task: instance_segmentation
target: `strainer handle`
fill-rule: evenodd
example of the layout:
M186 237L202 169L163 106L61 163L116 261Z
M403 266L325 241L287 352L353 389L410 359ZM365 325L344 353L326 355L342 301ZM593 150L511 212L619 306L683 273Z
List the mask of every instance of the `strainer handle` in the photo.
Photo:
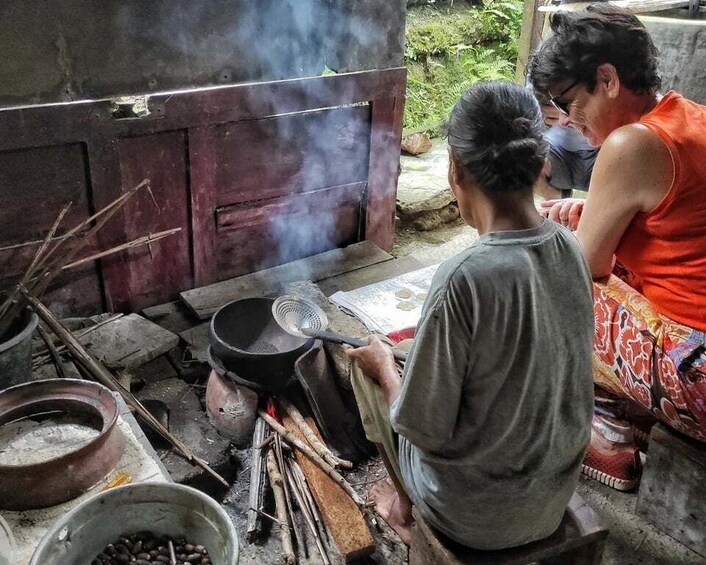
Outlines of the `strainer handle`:
M317 330L313 330L306 328L302 328L301 332L308 336L324 340L325 341L342 344L347 344L356 348L360 347L364 347L368 345L367 340L360 339L342 335L335 332ZM393 356L398 360L403 362L407 360L407 353L392 347Z
M319 330L312 330L308 328L302 328L301 332L310 337L314 337L325 341L342 344L347 344L356 348L368 346L367 340L346 336L335 332Z

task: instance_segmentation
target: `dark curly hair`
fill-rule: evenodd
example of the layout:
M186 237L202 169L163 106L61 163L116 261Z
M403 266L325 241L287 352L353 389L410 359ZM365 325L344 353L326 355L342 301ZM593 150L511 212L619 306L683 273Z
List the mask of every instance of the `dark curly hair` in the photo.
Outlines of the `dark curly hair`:
M581 11L555 13L551 20L552 35L543 43L530 59L527 69L528 79L539 94L546 96L552 86L565 82L575 82L584 84L589 92L593 92L596 85L596 71L601 64L610 63L615 67L623 85L634 92L646 94L657 90L661 85L661 79L657 71L657 49L644 26L637 17L625 10L606 3L596 3Z
M448 125L448 140L454 160L464 169L486 194L494 195L527 189L531 190L541 171L548 149L543 137L543 122L539 105L531 91L514 83L503 81L478 82L466 90L452 110Z

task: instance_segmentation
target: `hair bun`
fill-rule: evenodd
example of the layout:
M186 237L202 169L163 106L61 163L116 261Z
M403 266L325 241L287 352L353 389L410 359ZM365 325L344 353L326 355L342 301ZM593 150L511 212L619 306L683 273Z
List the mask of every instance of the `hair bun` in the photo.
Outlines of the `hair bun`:
M522 138L526 137L531 134L532 123L529 119L522 117L518 117L513 120L511 124L511 129L513 134L518 138Z

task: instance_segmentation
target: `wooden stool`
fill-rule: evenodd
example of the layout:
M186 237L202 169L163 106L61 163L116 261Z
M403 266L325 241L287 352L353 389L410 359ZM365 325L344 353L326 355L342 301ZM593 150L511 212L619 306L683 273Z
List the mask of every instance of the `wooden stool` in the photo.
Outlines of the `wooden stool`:
M493 564L524 565L539 563L546 565L598 565L601 561L604 541L609 531L602 526L596 513L578 494L574 493L558 530L548 538L522 546L499 551L484 551L467 548L450 540L426 524L415 506L413 513L416 523L414 527L409 555L409 565L489 565Z
M699 554L706 556L706 464L706 444L696 441L658 423L652 428L646 461L638 494L637 513L658 528Z

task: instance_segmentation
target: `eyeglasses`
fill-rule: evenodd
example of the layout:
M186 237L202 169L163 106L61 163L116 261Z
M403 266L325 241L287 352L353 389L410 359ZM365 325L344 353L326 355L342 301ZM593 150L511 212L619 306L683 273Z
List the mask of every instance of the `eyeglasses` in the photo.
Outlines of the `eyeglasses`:
M550 97L549 100L550 104L562 113L568 116L569 114L569 106L571 103L571 101L566 102L562 102L560 99L568 92L573 88L579 84L579 81L574 81L565 89L557 96L551 96L551 92L549 92Z

